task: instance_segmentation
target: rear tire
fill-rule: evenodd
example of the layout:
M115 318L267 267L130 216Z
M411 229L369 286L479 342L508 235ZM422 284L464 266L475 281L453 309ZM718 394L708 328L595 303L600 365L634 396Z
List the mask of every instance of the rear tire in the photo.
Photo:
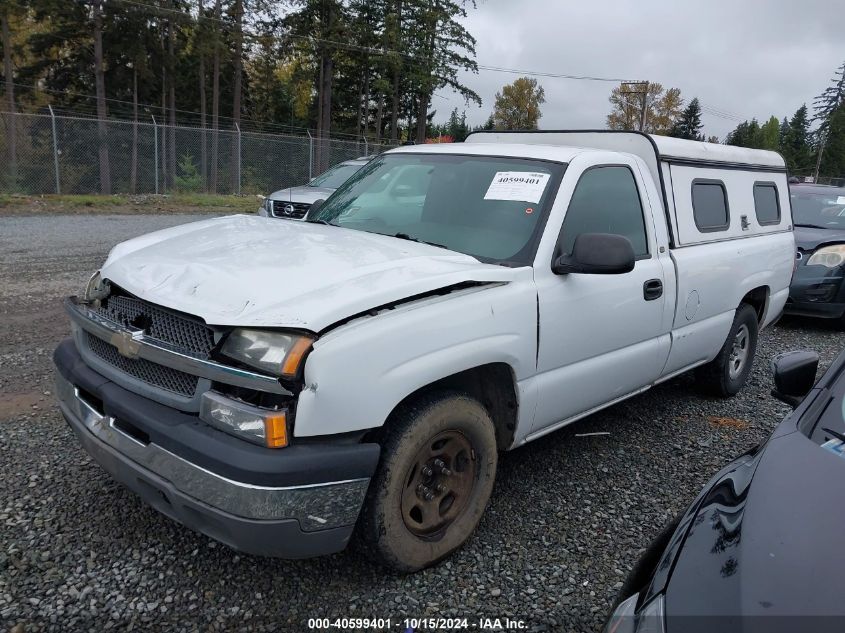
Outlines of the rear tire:
M462 546L475 529L485 509L493 487L497 463L497 447L493 423L486 409L477 400L458 392L444 391L424 395L397 410L385 426L381 460L370 485L360 519L359 534L365 548L383 565L402 572L413 572L435 564Z
M758 337L758 327L757 314L754 308L747 304L741 304L737 310L728 336L721 350L715 359L697 370L697 377L706 391L721 397L730 397L738 393L745 383L753 365Z

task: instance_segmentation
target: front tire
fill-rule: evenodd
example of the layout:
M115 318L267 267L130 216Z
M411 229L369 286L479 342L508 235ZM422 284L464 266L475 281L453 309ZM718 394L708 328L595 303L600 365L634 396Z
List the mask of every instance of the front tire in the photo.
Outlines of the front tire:
M464 394L450 391L427 394L398 409L385 426L381 460L369 488L360 520L360 535L365 546L382 564L401 572L413 572L435 564L462 546L475 529L485 509L493 487L497 463L497 447L493 423L486 409L476 400Z
M714 360L700 368L697 375L703 386L709 392L722 397L730 397L737 394L745 383L751 370L756 352L758 333L757 313L753 307L747 304L741 304L737 310L728 336L721 350Z

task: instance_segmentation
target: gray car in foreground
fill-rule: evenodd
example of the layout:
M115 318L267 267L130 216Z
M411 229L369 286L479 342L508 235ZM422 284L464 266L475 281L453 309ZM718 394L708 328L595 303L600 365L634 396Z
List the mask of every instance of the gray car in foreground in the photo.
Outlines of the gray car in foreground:
M339 163L320 175L314 178L307 184L276 191L265 198L257 213L261 216L300 220L304 219L313 203L319 199L325 199L373 157L366 156Z

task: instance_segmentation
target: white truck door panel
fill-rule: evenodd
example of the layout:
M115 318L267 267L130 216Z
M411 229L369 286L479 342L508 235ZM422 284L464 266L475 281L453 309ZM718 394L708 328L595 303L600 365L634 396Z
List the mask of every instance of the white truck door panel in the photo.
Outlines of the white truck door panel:
M578 233L589 232L618 233L630 238L638 256L634 270L626 274L606 275L578 274L554 275L549 262L535 267L539 307L539 343L537 375L539 395L533 433L626 395L655 381L665 362L668 344L665 327L666 275L661 261L648 196L643 196L644 184L634 162L627 163L623 160L613 165L596 165L580 173L567 173L566 178L578 180L564 218L561 234L561 252L568 252ZM646 301L644 289L647 282L663 284L662 296ZM638 229L634 220L637 212L641 220Z

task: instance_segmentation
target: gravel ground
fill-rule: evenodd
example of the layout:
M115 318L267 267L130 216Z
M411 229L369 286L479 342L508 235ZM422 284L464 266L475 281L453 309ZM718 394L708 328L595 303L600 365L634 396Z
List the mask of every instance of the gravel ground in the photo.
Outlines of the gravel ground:
M785 349L815 348L827 366L843 345L845 335L820 322L787 320L763 333L751 382L738 397L725 401L703 397L687 375L503 456L491 504L475 536L446 563L412 576L398 576L376 566L354 550L319 559L293 562L244 556L180 526L149 509L109 477L83 452L52 402L50 353L69 329L58 304L61 296L77 292L116 241L193 219L189 217L80 217L0 218L0 491L0 626L17 631L154 628L160 630L307 630L310 617L462 617L519 618L533 631L599 631L612 601L639 552L671 517L681 511L712 474L735 456L763 440L788 410L769 396L768 360ZM577 437L593 431L609 431L609 436Z

